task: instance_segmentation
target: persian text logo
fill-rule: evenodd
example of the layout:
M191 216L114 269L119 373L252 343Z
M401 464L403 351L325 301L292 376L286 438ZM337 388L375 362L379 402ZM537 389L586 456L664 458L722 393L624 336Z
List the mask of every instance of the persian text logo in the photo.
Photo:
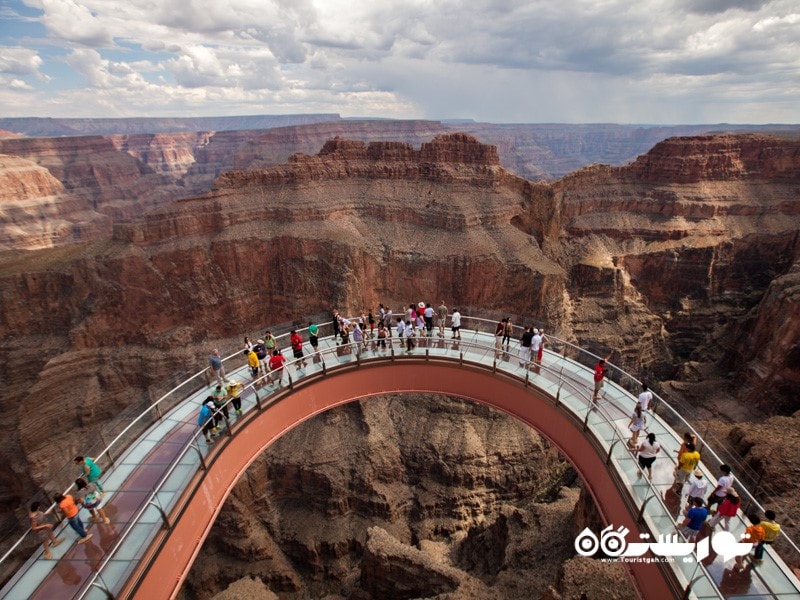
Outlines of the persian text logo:
M682 557L684 562L702 561L709 556L709 537L704 538L695 543L683 541L677 533L670 535L659 534L657 541L628 543L626 537L630 530L621 526L616 531L612 524L601 531L599 539L587 526L576 538L574 545L576 551L579 555L589 557L600 551L609 557L626 560L630 557L640 557L649 551L657 557ZM710 540L710 548L725 561L735 557L747 555L752 548L753 543L737 541L733 534L724 531L716 534ZM638 538L645 540L651 537L649 533L641 533Z

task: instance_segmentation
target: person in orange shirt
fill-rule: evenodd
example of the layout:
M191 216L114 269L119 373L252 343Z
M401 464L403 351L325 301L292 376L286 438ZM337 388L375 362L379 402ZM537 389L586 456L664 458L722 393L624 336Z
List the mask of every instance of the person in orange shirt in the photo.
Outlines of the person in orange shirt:
M59 493L54 496L54 500L58 505L59 509L67 519L70 525L78 534L81 538L77 543L82 544L91 539L93 534L86 532L83 524L79 516L79 508L75 502L74 497L68 494L64 495Z
M765 533L764 529L761 525L761 521L759 517L755 515L749 517L751 525L746 528L742 541L752 543L754 548L757 548L765 538ZM736 568L741 572L745 568L743 564L744 560L744 556L736 556L735 558Z

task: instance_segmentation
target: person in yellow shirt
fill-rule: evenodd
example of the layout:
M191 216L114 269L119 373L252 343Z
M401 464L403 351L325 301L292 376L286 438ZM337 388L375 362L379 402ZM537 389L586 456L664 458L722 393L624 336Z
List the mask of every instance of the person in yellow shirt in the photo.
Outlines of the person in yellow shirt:
M695 445L690 442L686 444L686 451L679 456L678 466L675 472L675 480L673 485L679 493L682 489L684 484L687 482L699 463L701 457L699 452L695 449Z
M781 526L775 521L776 517L776 513L771 510L765 510L765 520L760 521L760 525L764 532L764 539L757 544L755 551L755 561L757 565L762 563L765 549L765 545L774 543L777 539L781 530Z
M251 349L248 353L248 365L250 369L251 375L253 378L257 378L258 376L260 365L260 361L256 352Z

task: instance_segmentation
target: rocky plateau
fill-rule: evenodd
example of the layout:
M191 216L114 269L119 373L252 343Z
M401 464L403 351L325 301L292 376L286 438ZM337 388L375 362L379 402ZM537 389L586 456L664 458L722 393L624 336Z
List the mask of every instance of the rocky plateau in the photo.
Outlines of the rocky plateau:
M510 315L603 354L647 380L732 447L772 482L768 500L783 507L786 529L797 531L796 477L800 454L787 454L772 429L798 431L800 379L800 144L796 138L746 133L667 138L625 166L589 165L556 180L533 181L503 168L499 149L466 133L442 133L438 124L408 122L403 140L367 141L334 136L309 151L310 129L253 132L245 142L234 133L119 136L78 138L0 139L1 206L0 323L4 411L10 421L0 486L5 530L15 532L15 510L51 477L56 467L158 397L172 383L202 368L211 346L236 348L242 336L336 307L343 311L443 298L469 315ZM554 528L589 517L591 508L566 476L569 467L535 434L482 409L445 399L417 400L390 398L353 404L326 414L282 439L253 466L229 499L184 590L185 598L207 598L232 584L255 594L262 583L281 597L380 598L390 586L409 585L402 597L515 598L521 585L553 598L574 596L583 579L619 592L625 573L602 571L576 558ZM288 158L264 140L271 136L301 137L308 134ZM440 431L446 433L438 446L423 443Z

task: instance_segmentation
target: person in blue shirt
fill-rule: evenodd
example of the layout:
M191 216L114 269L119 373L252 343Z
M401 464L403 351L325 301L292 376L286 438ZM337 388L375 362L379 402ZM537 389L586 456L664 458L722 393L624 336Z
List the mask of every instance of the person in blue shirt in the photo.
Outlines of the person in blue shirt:
M213 406L214 406L213 400L207 400L201 407L197 422L200 427L201 425L205 440L208 443L212 443L213 439L211 436L214 424L213 415L214 410Z
M692 507L687 511L685 520L679 525L681 533L686 537L688 541L693 542L702 528L708 516L708 510L704 505L703 498L694 498Z

